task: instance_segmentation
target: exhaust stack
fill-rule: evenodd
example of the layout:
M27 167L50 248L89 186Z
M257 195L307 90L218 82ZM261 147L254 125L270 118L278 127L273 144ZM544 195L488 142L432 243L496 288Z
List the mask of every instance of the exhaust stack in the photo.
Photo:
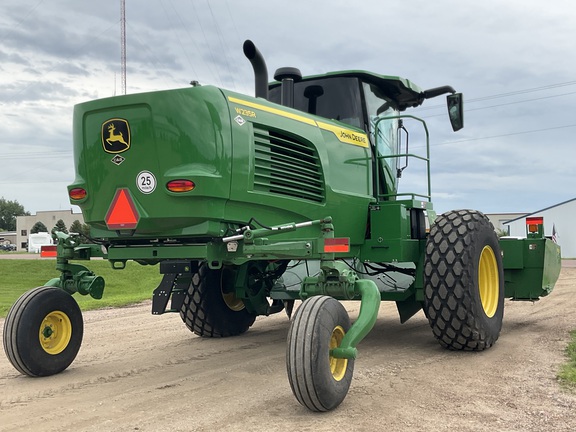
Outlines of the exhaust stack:
M262 55L251 40L246 40L243 45L243 51L248 60L250 61L254 70L255 78L255 96L268 100L268 73L266 64Z
M278 69L275 73L274 78L279 81L281 81L281 105L288 106L286 107L294 108L294 83L299 81L302 79L302 75L299 69L291 67L285 67Z

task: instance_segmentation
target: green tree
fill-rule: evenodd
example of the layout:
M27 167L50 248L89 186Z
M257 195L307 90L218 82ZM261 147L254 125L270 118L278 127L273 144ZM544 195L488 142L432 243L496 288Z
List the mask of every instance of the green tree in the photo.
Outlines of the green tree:
M83 224L78 220L74 220L71 225L69 229L70 233L74 233L78 234L82 243L92 243L89 239L90 235L90 230L88 225L87 224Z
M84 237L86 243L94 243L90 236L90 227L89 225L84 223L83 225L82 223L82 233Z
M25 208L15 200L14 201L6 200L3 196L0 200L0 231L16 231L16 216L29 215L31 214L23 209Z
M33 234L41 232L49 232L48 229L42 222L38 221L39 222L36 222L32 228L31 227L30 233Z
M82 227L82 225L79 220L77 220L77 219L73 221L69 229L70 233L75 233L81 235L83 234Z
M62 219L59 219L56 223L55 227L53 228L57 231L63 232L64 233L68 233L67 227Z

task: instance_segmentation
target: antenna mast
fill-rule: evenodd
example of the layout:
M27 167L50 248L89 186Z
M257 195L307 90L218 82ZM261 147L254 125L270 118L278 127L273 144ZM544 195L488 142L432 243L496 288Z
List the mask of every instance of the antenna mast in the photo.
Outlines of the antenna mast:
M126 94L126 19L125 0L121 0L121 53L121 94Z

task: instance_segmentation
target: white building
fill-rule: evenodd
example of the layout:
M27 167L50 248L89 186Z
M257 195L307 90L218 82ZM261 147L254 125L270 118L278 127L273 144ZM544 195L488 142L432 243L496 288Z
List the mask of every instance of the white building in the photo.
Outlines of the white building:
M28 236L33 226L38 222L42 222L50 232L55 226L57 221L61 219L65 224L67 228L77 219L80 223L84 223L83 216L81 213L73 213L72 210L59 210L57 211L38 211L35 215L23 216L17 216L16 221L16 239L17 251L26 251L27 249Z
M485 214L493 225L495 230L506 231L508 230L506 223L526 215L528 212L518 212L514 213L495 213Z
M503 225L508 228L510 236L526 237L526 217L543 217L545 235L549 237L555 234L558 244L561 246L563 258L576 258L576 228L575 224L576 206L576 198L572 199L532 213L523 215L522 216L504 223Z

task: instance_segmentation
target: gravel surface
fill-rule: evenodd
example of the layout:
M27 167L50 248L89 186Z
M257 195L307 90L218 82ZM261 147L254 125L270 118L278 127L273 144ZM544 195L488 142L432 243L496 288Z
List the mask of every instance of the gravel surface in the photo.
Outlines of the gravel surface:
M75 361L63 374L45 378L30 378L19 375L0 353L0 431L225 431L331 431L345 428L355 431L556 431L576 431L576 392L563 389L555 379L560 366L566 359L564 351L569 339L569 331L576 329L576 268L565 265L554 293L538 302L506 302L502 334L495 346L482 353L449 352L437 345L422 311L406 324L400 325L394 304L382 303L376 327L360 345L350 393L338 409L324 414L311 413L299 405L291 393L285 371L285 344L289 322L284 314L258 319L249 332L242 336L224 339L202 339L189 332L176 314L151 316L149 302L134 307L86 312L84 343ZM353 320L357 316L359 303L345 303Z

